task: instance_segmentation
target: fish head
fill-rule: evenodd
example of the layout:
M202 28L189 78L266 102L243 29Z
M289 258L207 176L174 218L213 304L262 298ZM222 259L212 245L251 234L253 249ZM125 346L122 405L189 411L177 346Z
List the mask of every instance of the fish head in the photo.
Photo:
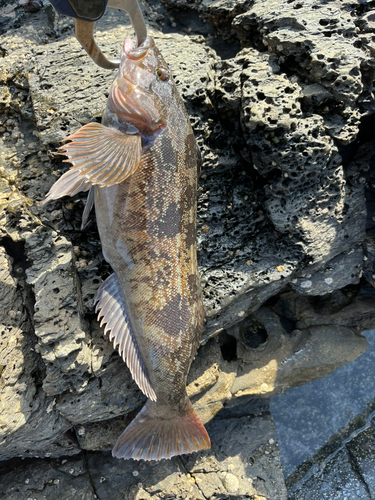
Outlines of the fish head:
M108 106L110 111L116 115L120 122L134 127L134 132L138 132L143 135L157 135L166 127L168 116L168 107L173 98L173 91L174 85L171 73L167 65L156 46L152 37L147 37L139 47L135 47L129 38L124 41L122 49L121 62L117 76L111 88Z

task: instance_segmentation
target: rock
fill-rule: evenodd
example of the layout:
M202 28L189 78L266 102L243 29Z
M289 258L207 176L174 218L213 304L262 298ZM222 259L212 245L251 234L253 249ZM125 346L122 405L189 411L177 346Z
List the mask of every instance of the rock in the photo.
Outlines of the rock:
M265 188L267 212L277 230L288 235L291 240L296 236L304 253L309 254L308 263L313 271L344 251L351 251L354 243L363 241L365 233L364 217L365 209L364 194L360 186L349 188L346 184L342 162L336 146L325 130L323 117L302 112L301 104L302 88L295 79L287 77L280 69L280 62L274 54L260 54L252 49L246 49L239 53L232 63L232 68L224 71L224 75L230 70L233 86L241 89L241 120L244 136L252 148L252 158L256 169L266 182ZM227 94L220 90L219 98L224 108L228 106ZM286 275L289 269L284 265ZM237 64L237 71L232 70ZM219 76L219 83L223 77Z
M265 308L260 308L256 313L239 325L228 330L228 333L237 339L237 358L239 362L239 369L235 380L231 388L232 394L236 397L248 395L274 396L294 387L329 374L334 370L352 361L365 352L369 346L366 338L357 334L353 330L336 324L332 325L310 326L302 330L292 330L289 334L282 328L279 318L273 313Z
M344 449L333 459L329 461L324 469L318 476L312 475L301 488L292 491L289 497L292 500L319 500L323 498L327 498L334 500L349 498L357 500L372 500L365 485L362 481L359 475L352 465L348 451Z
M365 285L357 289L351 289L337 290L318 299L314 299L314 297L303 296L297 293L289 292L282 293L274 305L273 310L280 315L282 321L286 321L290 328L304 329L312 326L325 325L340 325L358 332L372 329L374 322L374 310L373 306L375 298L375 289L370 285Z
M231 498L240 500L243 496L258 495L267 500L285 500L286 496L278 451L275 444L276 432L270 415L266 413L254 416L215 421L208 425L213 445L212 450L193 456L155 462L117 460L104 452L88 452L84 455L62 459L21 463L3 464L0 470L1 479L0 493L13 500L30 494L35 500L59 497L66 499L75 498L84 499L103 498L148 500L152 498L168 499L172 493L176 499L215 499L217 494L230 494ZM223 435L226 435L226 442L222 443Z
M308 499L309 484L314 491L329 462L339 472L338 454L342 450L349 450L350 464L355 476L359 473L361 482L366 482L356 463L357 458L359 463L363 457L368 456L371 464L371 456L365 451L370 449L373 438L370 431L373 426L373 420L375 409L375 383L373 374L375 354L375 331L365 332L370 346L367 352L351 363L347 364L328 376L292 390L271 400L270 407L277 428L279 445L287 487L290 492L299 490L302 498L302 492ZM327 478L327 489L333 489L340 478L330 474ZM311 484L306 481L313 476ZM368 480L371 484L371 475Z
M374 428L368 428L362 432L356 437L348 443L347 447L354 467L359 473L361 477L367 486L367 491L371 497L375 497L375 456L374 452L375 436Z
M95 497L93 488L88 474L82 458L70 458L63 460L46 462L41 460L24 464L18 463L14 469L11 467L9 471L3 469L0 490L1 494L12 500L17 500L23 498L34 498L42 500L49 498L60 498L66 500L71 500L75 499L84 500L93 500Z
M62 454L73 454L78 452L74 438L70 439L64 436L65 433L72 425L56 411L54 398L47 395L41 388L41 381L43 370L43 364L36 350L36 340L30 321L29 310L23 305L29 301L24 300L17 286L17 279L12 276L14 272L20 281L25 283L20 259L13 270L12 260L7 255L3 247L0 247L0 269L1 295L0 330L1 334L0 355L0 369L2 388L0 399L1 404L0 449L0 460L5 460L17 456L47 456L51 455L58 456Z
M331 260L320 269L312 275L311 274L295 279L291 280L291 288L302 294L313 295L325 295L339 289L351 284L358 284L364 267L363 263L364 259L363 250L362 246L357 246L348 252L339 255Z
M364 412L356 417L346 426L338 432L316 453L300 465L287 479L289 496L293 499L315 499L324 497L331 498L338 498L351 497L361 499L372 499L374 495L374 458L373 449L374 436L372 415L375 407L373 399Z

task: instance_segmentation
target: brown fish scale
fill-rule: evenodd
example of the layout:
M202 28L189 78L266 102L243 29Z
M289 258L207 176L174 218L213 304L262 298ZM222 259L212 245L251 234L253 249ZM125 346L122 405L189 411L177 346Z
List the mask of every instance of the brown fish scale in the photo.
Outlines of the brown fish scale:
M119 186L116 202L122 209L114 217L113 234L121 236L133 265L131 270L118 254L109 259L119 278L137 333L140 351L159 402L166 402L165 412L169 412L185 398L186 377L202 331L204 312L198 277L195 243L196 191L196 156L195 140L191 130L182 147L180 138L171 132L176 128L171 126L143 159L139 168L131 177ZM97 197L96 206L100 209L100 198L104 188ZM116 245L111 244L112 252ZM104 236L103 243L109 239Z

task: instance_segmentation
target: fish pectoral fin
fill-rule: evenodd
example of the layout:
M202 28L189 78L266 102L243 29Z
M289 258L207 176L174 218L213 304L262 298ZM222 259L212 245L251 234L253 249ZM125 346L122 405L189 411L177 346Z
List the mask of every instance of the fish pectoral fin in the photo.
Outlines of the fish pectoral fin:
M141 137L138 135L131 135L123 133L116 129L107 127L97 123L90 123L85 125L79 130L67 138L69 142L60 148L67 155L69 159L63 161L70 161L73 165L72 170L78 170L81 176L88 180L93 185L98 185L102 187L108 187L123 181L136 170L140 162L142 149L141 144Z
M156 396L149 379L145 366L141 357L135 336L129 319L125 302L117 276L114 273L104 281L99 289L95 300L96 304L96 312L99 312L98 319L101 318L100 327L105 323L104 333L110 332L109 339L113 341L114 347L118 346L118 350L123 359L126 363L131 373L133 378L143 393L152 401L156 401Z
M116 129L107 127L97 123L89 123L67 138L68 143L59 148L69 158L63 162L69 162L73 164L70 170L63 175L51 188L44 203L52 199L56 199L68 195L72 196L78 192L88 190L93 184L102 187L108 187L122 182L137 169L141 159L142 150L141 139L140 135L131 135L123 133ZM76 186L79 181L83 187L77 191Z
M57 199L63 196L68 195L73 196L80 192L85 192L91 188L92 184L86 180L86 179L79 175L79 172L70 169L60 177L60 178L51 188L46 197L42 202L43 205L53 199Z

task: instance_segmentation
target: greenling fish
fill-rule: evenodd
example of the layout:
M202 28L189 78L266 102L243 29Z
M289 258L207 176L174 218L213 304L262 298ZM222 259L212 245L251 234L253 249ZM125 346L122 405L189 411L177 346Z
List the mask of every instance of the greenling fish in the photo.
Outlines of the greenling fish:
M84 215L85 220L94 201L104 257L115 272L100 286L96 299L98 316L128 366L135 381L148 399L144 407L119 438L112 453L116 458L158 460L209 448L210 442L207 432L195 413L186 393L187 374L198 347L204 320L204 309L197 266L196 233L197 147L188 116L169 69L151 37L147 38L137 49L128 38L124 42L119 70L111 88L101 124L89 123L67 138L68 142L61 148L73 165L52 187L45 201L91 189Z

